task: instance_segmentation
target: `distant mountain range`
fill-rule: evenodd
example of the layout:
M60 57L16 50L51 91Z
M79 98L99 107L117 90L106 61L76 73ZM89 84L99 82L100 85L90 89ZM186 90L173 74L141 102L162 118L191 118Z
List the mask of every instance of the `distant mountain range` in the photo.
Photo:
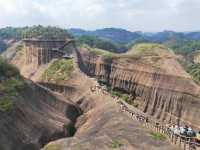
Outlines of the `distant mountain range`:
M153 42L158 42L162 43L166 41L168 41L172 39L176 39L195 40L200 40L200 32L182 32L166 31L154 33L140 32L142 31L132 32L124 29L116 28L109 28L99 29L94 31L90 31L76 28L73 28L68 30L69 33L76 37L85 36L98 36L96 37L107 39L117 43L126 44L139 40L141 40Z
M71 29L67 30L70 31L68 32L75 36L81 36L85 35L90 36L96 36L102 38L111 40L118 43L127 43L132 41L141 37L142 34L139 32L131 32L123 29L111 28L104 28L106 29L101 29L93 31L88 31L81 29Z
M61 33L66 36L70 36L67 31L77 38L77 41L86 44L90 45L92 47L103 49L110 51L119 52L124 52L133 46L138 43L152 42L159 43L166 45L171 48L177 53L186 54L193 52L200 49L200 32L181 32L167 31L151 33L152 32L140 32L142 31L132 32L124 29L116 28L107 28L90 31L82 29L78 29L74 28L70 29L62 29L53 27L34 26L30 27L26 27L16 28L12 27L0 28L0 53L4 51L9 45L4 41L12 39L16 40L20 40L25 37L32 37L40 35L44 37L49 37L50 35L55 36L61 36Z

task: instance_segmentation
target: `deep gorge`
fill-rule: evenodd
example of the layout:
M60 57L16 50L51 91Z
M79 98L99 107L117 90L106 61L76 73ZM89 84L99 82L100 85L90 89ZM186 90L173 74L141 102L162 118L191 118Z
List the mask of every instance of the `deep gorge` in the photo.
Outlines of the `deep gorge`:
M39 85L31 83L26 89L26 90L20 93L21 99L17 103L14 109L10 112L5 113L1 113L1 124L0 124L2 135L1 133L0 139L1 143L0 148L6 150L38 150L51 141L66 137L70 137L74 135L76 131L76 127L75 126L77 118L83 113L79 106L73 103L55 95L47 89Z

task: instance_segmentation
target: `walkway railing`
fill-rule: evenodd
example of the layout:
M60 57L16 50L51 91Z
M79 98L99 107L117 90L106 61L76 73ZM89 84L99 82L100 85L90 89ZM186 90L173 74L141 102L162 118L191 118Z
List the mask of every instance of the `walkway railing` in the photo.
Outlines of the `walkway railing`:
M169 129L170 128L162 124L161 123L149 118L150 117L145 116L142 112L140 114L139 110L135 111L131 110L128 108L126 103L118 97L110 95L116 100L116 101L120 106L121 110L129 115L132 119L136 120L142 124L144 126L158 133L165 135L171 142L173 144L185 150L200 150L200 143L197 143L195 138L193 137L188 137L181 135L177 135ZM102 92L102 93L107 95L110 93L106 91L106 88L103 88L99 86L94 86L96 87L91 87L91 91L94 92L97 90L103 91Z
M153 120L150 120L149 117L147 117L138 113L139 112L134 112L133 110L129 110L127 106L121 101L122 100L118 101L123 112L127 113L131 118L136 120L146 127L152 130L153 130L158 133L163 134L170 139L171 143L180 147L184 149L185 150L200 150L200 143L195 142L196 139L193 137L188 137L181 135L177 135L172 132L169 128Z
M129 115L132 119L136 120L142 124L144 126L158 133L163 134L170 140L172 144L176 145L185 150L200 150L200 143L195 142L195 138L183 136L184 135L177 135L172 132L169 128L162 124L144 115L144 113L140 112L138 111L140 110L135 111L131 110L128 108L126 103L118 97L110 95L110 93L106 91L106 89L99 86L94 86L96 87L92 87L89 89L93 92L97 92L95 91L100 90L103 94L112 96L115 100L120 106L121 110ZM46 87L51 89L51 90L63 93L64 93L71 89L68 87L57 85L45 83L39 83L42 85Z

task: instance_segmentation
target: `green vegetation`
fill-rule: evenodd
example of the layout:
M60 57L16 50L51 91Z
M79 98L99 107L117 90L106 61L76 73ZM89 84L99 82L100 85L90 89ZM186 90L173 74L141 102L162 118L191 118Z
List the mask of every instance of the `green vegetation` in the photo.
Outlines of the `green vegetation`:
M9 96L16 96L18 95L18 91L23 90L25 85L23 84L25 84L23 80L23 79L16 77L18 78L5 79L7 80L2 81L1 86L0 84L0 88L1 92L8 93L9 93Z
M61 146L57 144L49 144L51 145L47 145L44 150L60 150L61 148Z
M14 101L8 97L2 97L4 98L0 98L0 111L3 112L7 112L11 111L14 107Z
M21 32L23 28L17 28L8 27L0 29L0 37L3 39L14 38L18 39L21 38Z
M117 54L108 51L96 48L92 48L89 46L85 44L83 45L82 46L82 47L87 49L92 53L96 55L100 55L108 58L111 58L115 55Z
M109 40L104 39L96 37L97 36L82 36L77 39L78 43L82 44L86 44L93 48L101 49L112 52L123 52L127 50L126 46L120 44L116 44Z
M148 40L143 38L138 38L140 39L137 39L127 44L128 49L130 49L136 45L138 44L145 43L152 43L152 42Z
M119 148L123 146L123 144L116 140L112 141L112 142L110 146L112 148Z
M66 30L60 28L54 27L49 27L51 26L46 27L40 26L40 25L38 26L28 27L23 29L21 33L23 38L32 38L36 37L41 39L45 38L43 39L49 39L66 38L71 37L67 32Z
M113 96L116 96L120 98L126 102L132 105L133 103L133 102L130 98L129 94L125 92L124 92L121 90L116 89L112 89L111 86L107 85L106 82L100 81L99 80L99 84L102 86L105 86L106 87L108 92Z
M73 59L65 60L67 59L60 59L53 62L53 63L44 73L42 76L42 79L47 81L56 82L67 80L72 72L74 71L74 64Z
M97 48L102 49L113 52L124 52L130 49L137 50L134 53L146 55L155 56L158 54L158 50L162 50L163 49L167 50L169 48L173 50L176 54L181 54L186 55L190 53L195 51L200 50L200 40L191 40L184 38L179 37L174 39L169 38L161 42L158 42L154 43L154 41L150 39L141 38L134 40L131 42L125 45L126 44L113 43L112 41L108 40L93 36L82 36L78 38L78 41L83 44L87 44L93 48Z
M165 49L167 48L163 45L154 43L140 43L142 44L137 44L136 46L136 50L139 52L143 52L141 53L145 52L149 52L149 50L161 49Z
M8 27L0 29L0 37L4 39L15 38L15 39L30 38L46 38L50 39L59 38L67 38L72 36L68 34L67 30L62 29L60 28L48 26L49 27L44 27L40 25L36 26L28 27L18 28Z
M8 64L6 61L1 58L0 59L0 76L3 77L8 78L13 77L17 77L15 76L19 77L20 76L19 72L17 68L13 66Z
M164 141L162 140L166 140L166 136L160 133L152 132L150 132L150 134L154 139Z
M0 111L3 112L8 112L12 110L14 108L16 100L19 95L19 92L23 90L26 86L26 84L22 78L21 77L19 72L14 66L10 65L4 60L1 57L0 60Z
M129 95L120 91L121 90L110 90L109 93L110 91L111 95L120 97L122 99L126 102L129 103Z
M198 83L200 83L200 64L198 63L199 64L195 64L189 65L186 69L186 71L194 78L192 79Z
M180 40L175 40L167 42L166 45L172 49L173 49L174 52L178 54L181 54L186 55L190 53L195 51L200 50L200 41L194 40L188 40L178 39Z
M134 97L130 97L130 95L122 90L116 89L112 89L111 86L106 83L107 82L102 81L98 81L100 85L106 87L107 91L113 96L116 96L123 100L127 103L137 108L137 106L138 108L140 104L136 101L132 98Z
M166 51L168 48L161 44L149 43L140 43L142 44L138 44L133 47L132 50L129 51L129 54L137 55L142 56L140 55L145 56L158 56L162 53L167 53L167 51Z

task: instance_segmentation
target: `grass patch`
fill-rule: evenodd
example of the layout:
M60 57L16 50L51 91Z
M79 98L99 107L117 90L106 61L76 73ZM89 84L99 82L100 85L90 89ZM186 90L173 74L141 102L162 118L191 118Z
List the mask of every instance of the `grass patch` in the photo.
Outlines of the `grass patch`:
M130 98L129 94L120 90L116 89L112 89L111 86L107 85L106 82L102 81L98 81L101 86L105 86L107 90L112 96L116 96L120 98L126 102L127 103L136 107L138 107L139 104L137 103L133 103L135 102L131 99Z
M7 63L4 59L0 58L0 76L6 78L15 77L20 76L19 70L14 66Z
M57 144L51 144L47 146L46 146L44 150L60 150L61 148L61 146Z
M104 81L100 81L102 80L98 81L99 85L102 86L106 87L107 91L113 96L117 96L118 97L130 105L131 105L137 108L141 105L138 101L129 95L129 94L122 90L118 89L112 89L110 85L109 85Z
M163 141L166 140L166 136L160 133L152 132L150 134L154 139Z
M188 66L187 68L186 66L186 71L190 74L195 82L200 83L200 65L198 62L197 64L193 64Z
M26 84L23 79L13 78L9 79L8 79L0 82L0 111L3 112L7 112L11 111L14 107L15 105L16 99L20 94L20 92L26 88Z
M0 98L0 111L4 112L8 112L12 110L14 107L14 102L11 98L7 97L3 97L5 98Z
M42 76L42 79L46 81L55 82L63 81L67 80L70 76L70 75L74 70L74 64L73 59L65 60L67 59L61 59L57 60L46 70Z
M0 58L0 111L3 112L8 112L12 110L14 108L16 100L19 95L21 91L25 89L27 85L26 83L20 75L19 71L13 66L9 64L4 60Z
M119 148L123 146L123 144L116 140L112 141L112 142L110 146L112 148Z
M7 80L6 79L3 83L2 81L2 85L4 88L4 92L11 92L9 93L20 91L18 90L23 90L25 87L25 81L24 83L23 79L19 78L12 78Z
M103 56L109 58L111 58L115 56L116 54L112 52L97 48L92 48L89 46L85 44L83 44L82 47L87 49L88 50L92 53L96 55Z
M131 105L136 108L138 108L142 106L143 104L142 105L141 100L137 101L139 100L134 96L129 94L125 91L120 89L114 89L109 85L108 85L106 81L99 80L98 82L100 86L104 86L109 93L113 96L115 96L119 98L124 101L130 105Z
M151 43L140 43L142 44L138 44L133 47L128 53L129 55L138 56L138 57L141 56L152 56L156 57L154 56L158 57L155 61L157 61L157 59L161 59L157 56L161 56L170 57L172 56L172 50L171 52L168 48L161 44Z

